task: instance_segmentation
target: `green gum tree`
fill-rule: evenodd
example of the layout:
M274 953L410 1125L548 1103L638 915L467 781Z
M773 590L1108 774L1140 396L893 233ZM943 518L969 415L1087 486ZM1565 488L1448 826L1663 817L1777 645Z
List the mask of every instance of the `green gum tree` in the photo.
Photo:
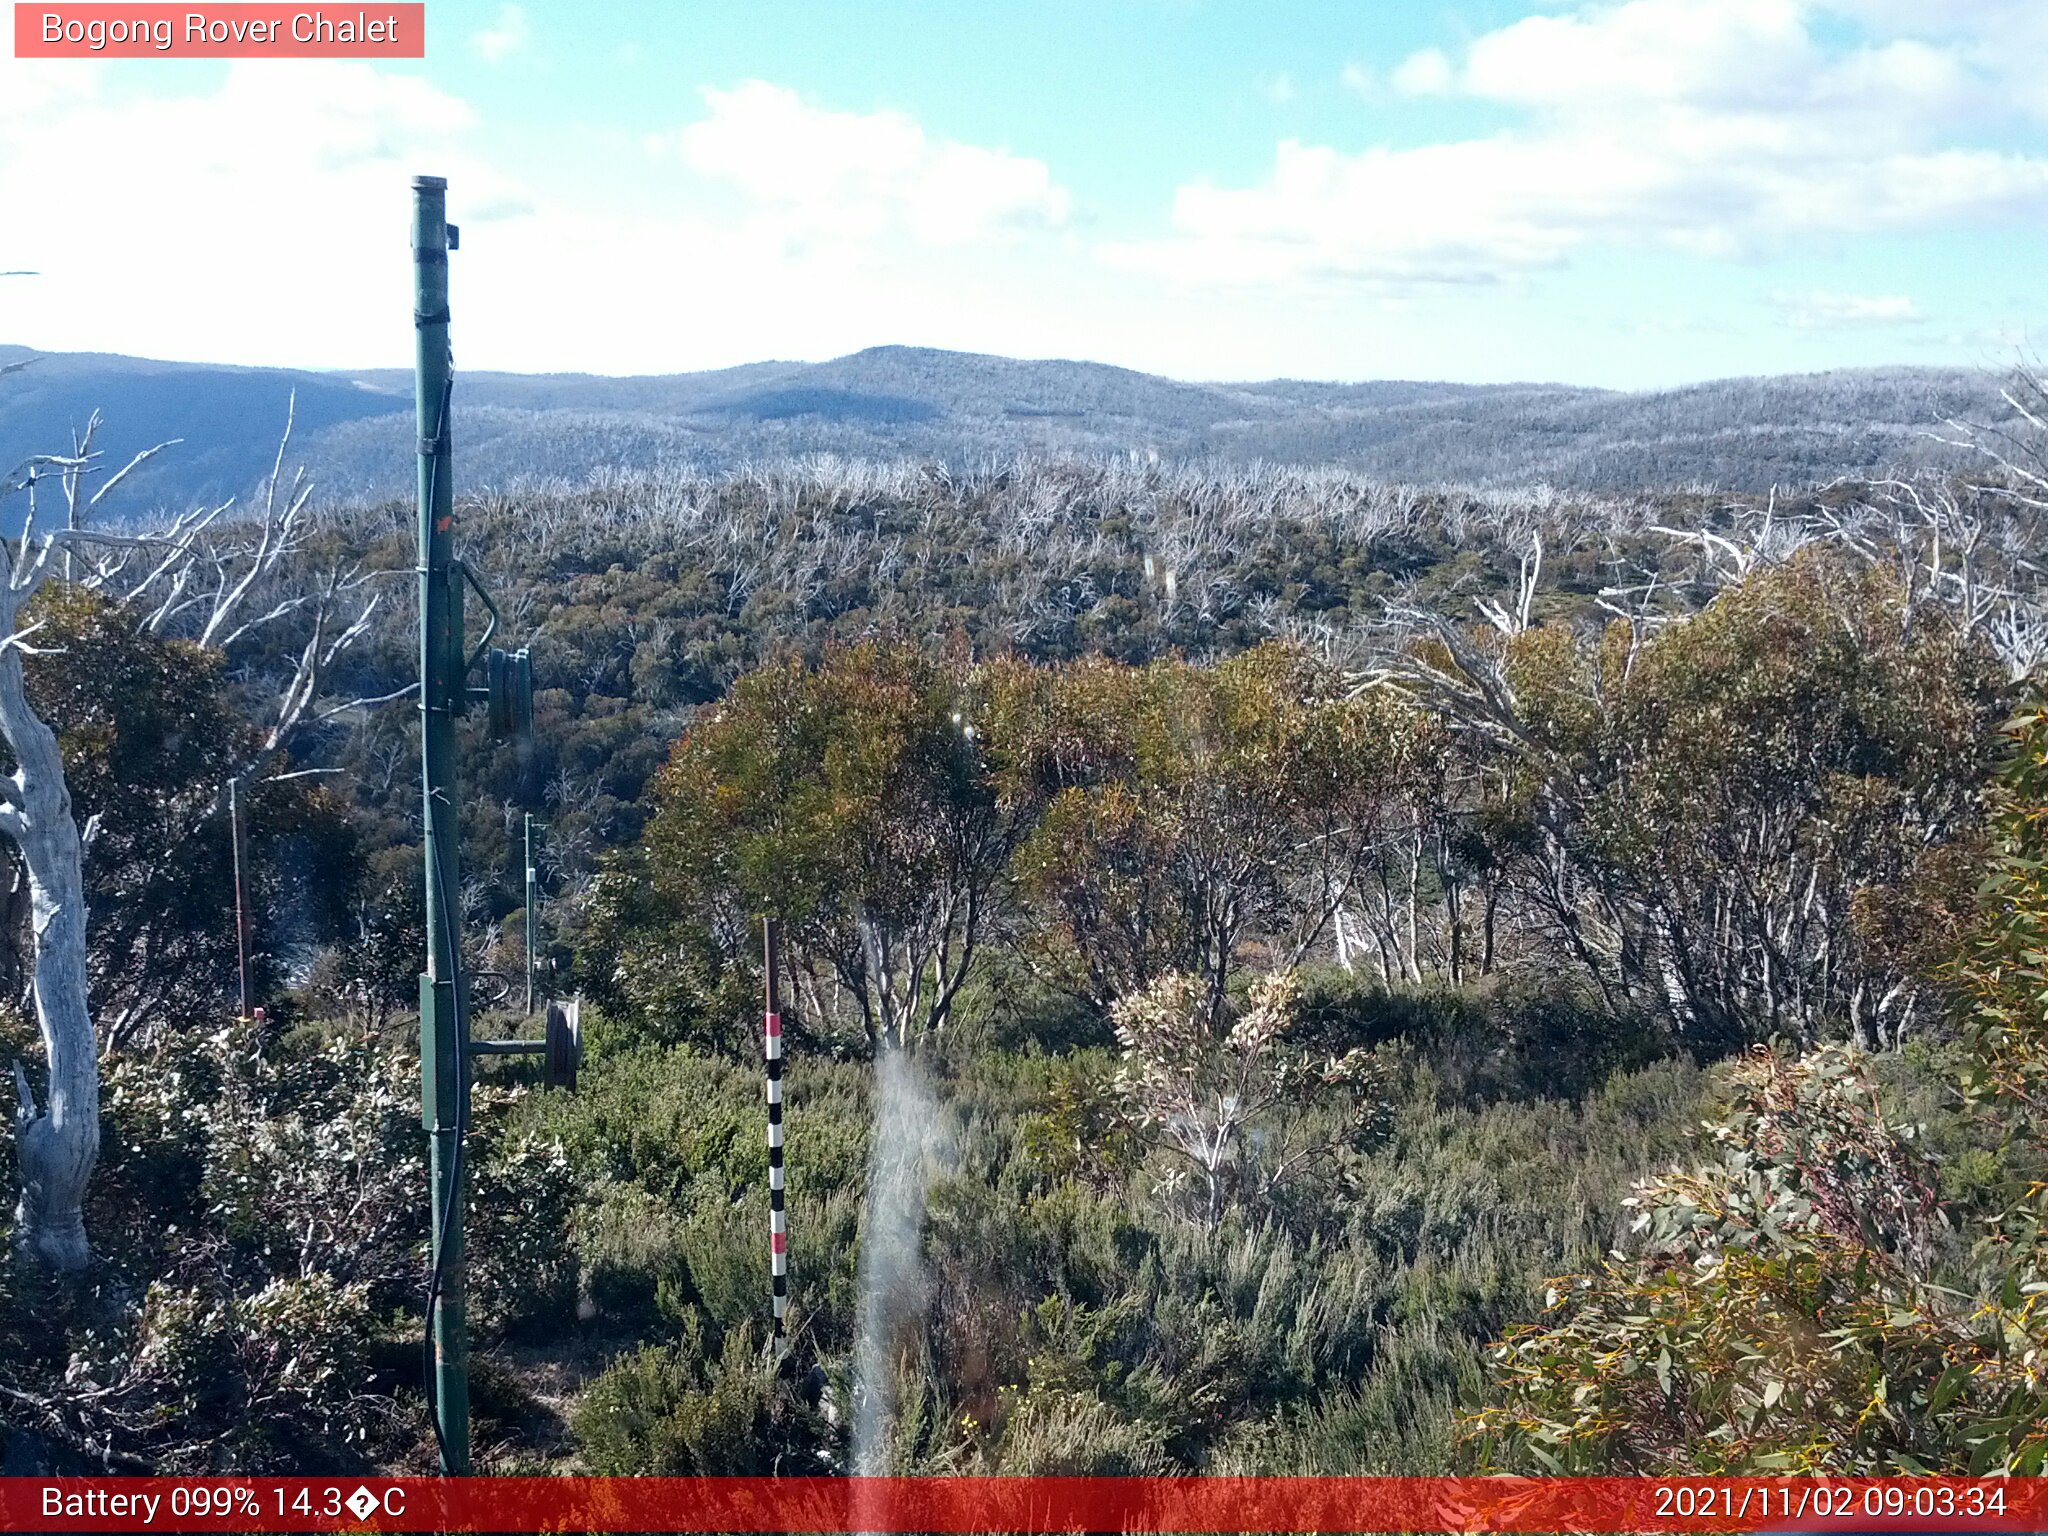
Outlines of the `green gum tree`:
M1002 906L1010 859L1026 821L998 783L1003 732L991 709L1010 692L1003 663L977 667L901 645L869 643L830 652L815 668L794 660L751 673L694 721L656 781L656 810L643 838L638 879L616 870L603 897L627 949L615 991L630 997L637 982L691 951L717 971L746 967L756 914L780 914L809 1016L821 1022L850 1014L870 1044L899 1048L944 1025Z
M1492 1355L1491 1401L1465 1424L1469 1444L1490 1467L1576 1473L2041 1473L2048 1464L2048 1309L2048 1188L2019 1171L1968 1257L1943 1261L1944 1236L1972 1215L1946 1200L1918 1129L1891 1112L1859 1052L1831 1045L1798 1057L1757 1053L1726 1071L1730 1107L1706 1129L1698 1161L1637 1189L1633 1239L1598 1271L1552 1281L1544 1317L1509 1334ZM2016 722L1994 809L1995 847L1975 918L1940 975L1962 1020L1956 1088L2005 1148L2007 1169L2039 1168L2044 1150L2040 1108L2048 1082L2048 961L2048 717L2030 710Z
M1399 786L1427 750L1427 723L1396 700L1344 698L1339 676L1293 647L1272 643L1208 668L1170 659L1140 669L1087 660L1050 673L1045 716L1018 743L1014 757L1044 815L1019 854L1020 883L1044 946L1078 977L1077 989L1100 1008L1172 971L1201 976L1212 1016L1220 1017L1227 977L1253 939L1271 946L1283 968L1297 964L1326 936L1333 916L1368 878L1401 813Z

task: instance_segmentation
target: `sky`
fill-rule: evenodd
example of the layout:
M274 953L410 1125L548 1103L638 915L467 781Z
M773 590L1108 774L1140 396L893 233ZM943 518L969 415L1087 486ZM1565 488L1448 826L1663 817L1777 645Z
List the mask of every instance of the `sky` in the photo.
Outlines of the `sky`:
M0 342L225 363L335 368L410 366L409 177L444 174L463 241L450 273L458 365L513 372L673 373L772 358L816 360L890 343L1106 362L1183 378L1541 380L1640 389L1724 376L1889 364L2011 365L2048 326L2039 252L2048 214L2048 5L2036 0L954 0L428 0L424 61L0 60L0 267L40 274L0 278Z

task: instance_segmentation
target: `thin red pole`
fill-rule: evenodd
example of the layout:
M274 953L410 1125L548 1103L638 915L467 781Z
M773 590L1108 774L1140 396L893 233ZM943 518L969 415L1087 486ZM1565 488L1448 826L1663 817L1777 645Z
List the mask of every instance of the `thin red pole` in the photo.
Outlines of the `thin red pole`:
M242 843L238 795L239 777L231 778L228 785L238 958L239 994L239 1018L250 1018L250 975L248 949L248 923L244 887Z

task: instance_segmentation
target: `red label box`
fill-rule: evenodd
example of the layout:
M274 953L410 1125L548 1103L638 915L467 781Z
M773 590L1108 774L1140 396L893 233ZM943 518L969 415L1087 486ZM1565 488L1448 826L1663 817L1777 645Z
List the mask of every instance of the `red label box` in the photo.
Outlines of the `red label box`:
M1204 1533L1408 1532L1463 1536L1570 1531L1589 1533L1827 1533L2038 1532L2048 1528L2048 1480L2036 1477L1992 1478L1260 1477L536 1478L0 1478L0 1531L295 1533L388 1532L954 1533Z
M357 0L330 5L269 3L132 4L110 3L72 4L16 0L14 7L14 53L17 58L335 58L420 59L425 55L425 4Z

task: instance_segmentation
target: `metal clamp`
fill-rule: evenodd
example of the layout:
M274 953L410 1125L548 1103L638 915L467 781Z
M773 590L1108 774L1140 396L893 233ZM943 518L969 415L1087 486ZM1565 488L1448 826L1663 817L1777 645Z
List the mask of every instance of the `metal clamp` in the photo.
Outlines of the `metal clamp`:
M571 999L567 1002L550 1002L547 1007L544 1038L537 1040L518 1039L472 1040L467 1048L472 1055L540 1055L544 1057L545 1080L550 1087L575 1088L584 1049L580 1021L580 999Z
M490 595L469 565L460 559L451 560L451 566L476 594L486 608L489 618L483 633L464 666L464 676L473 671L486 654L491 640L500 624L501 615Z

